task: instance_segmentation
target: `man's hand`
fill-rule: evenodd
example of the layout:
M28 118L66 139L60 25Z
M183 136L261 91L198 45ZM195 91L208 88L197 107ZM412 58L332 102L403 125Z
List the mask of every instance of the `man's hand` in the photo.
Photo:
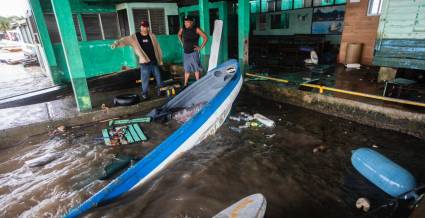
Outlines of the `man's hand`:
M114 41L114 43L110 45L111 50L112 49L115 49L116 47L116 43Z
M199 52L202 48L196 45L194 46L194 50Z

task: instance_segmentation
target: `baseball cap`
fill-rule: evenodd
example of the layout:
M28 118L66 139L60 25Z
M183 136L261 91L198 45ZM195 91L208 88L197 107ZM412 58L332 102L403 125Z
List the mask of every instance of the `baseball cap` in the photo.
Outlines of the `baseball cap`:
M141 22L141 26L145 27L149 27L149 22L144 20L144 21Z
M192 16L191 16L185 16L184 21L192 21L193 23L194 19Z

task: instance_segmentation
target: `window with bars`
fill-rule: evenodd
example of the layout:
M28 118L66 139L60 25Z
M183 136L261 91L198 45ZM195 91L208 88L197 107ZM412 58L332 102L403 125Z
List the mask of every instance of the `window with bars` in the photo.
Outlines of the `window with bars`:
M77 14L73 14L73 18L74 26L78 40L82 42L82 37L81 30L80 26L84 26L86 37L88 41L95 40L115 39L120 36L119 27L116 13L103 13L99 14L81 14L82 20L81 24ZM44 15L47 27L52 43L57 43L61 42L60 34L59 33L56 20L54 14L49 13Z
M311 7L312 5L312 0L294 0L294 9L297 9Z
M45 20L50 38L52 43L57 43L61 42L60 34L58 28L55 16L51 13L47 13L49 14L44 14ZM78 19L76 14L73 14L73 18L75 30L76 30L77 38L80 42L82 40L80 31ZM33 28L33 30L35 29L37 28Z
M298 9L312 7L316 7L336 5L345 4L347 0L261 0L259 4L257 6L257 2L250 2L251 6L251 13L262 12L268 12L288 10Z
M87 41L98 40L102 40L115 39L120 37L120 31L119 31L117 15L116 13L103 13L99 14L81 14L86 34Z
M120 36L117 18L117 14L115 13L103 13L101 14L100 15L101 23L102 25L101 26L103 30L104 39L106 40L111 39L116 39L120 37Z
M152 32L159 35L164 34L166 34L165 17L165 13L164 9L133 9L133 15L134 23L136 31L140 29L140 25L141 21L145 20L149 22L150 23L150 27Z
M88 41L95 40L101 40L103 39L99 16L98 14L82 14L82 18L84 26L85 31L86 33L86 37Z

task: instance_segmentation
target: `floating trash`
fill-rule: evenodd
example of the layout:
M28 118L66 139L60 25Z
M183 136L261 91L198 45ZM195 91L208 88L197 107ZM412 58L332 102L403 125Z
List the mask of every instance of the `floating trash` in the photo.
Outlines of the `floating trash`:
M313 149L313 153L321 152L325 152L328 148L328 147L324 145L321 145Z
M275 126L275 122L272 120L266 117L265 116L258 113L256 113L255 115L254 113L254 118L258 121L265 125L267 127L271 127L271 128Z
M359 198L356 202L356 208L361 209L365 212L368 212L370 208L370 204L369 199L361 197L363 198Z

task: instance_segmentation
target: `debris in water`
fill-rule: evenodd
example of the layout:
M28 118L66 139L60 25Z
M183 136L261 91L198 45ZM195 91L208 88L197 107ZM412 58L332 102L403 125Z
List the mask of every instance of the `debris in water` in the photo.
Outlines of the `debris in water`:
M65 132L66 128L66 127L62 125L58 127L57 126L57 130L61 132Z
M62 125L58 127L54 130L52 131L48 134L48 135L52 137L52 136L56 136L57 135L62 134L66 131L66 127Z
M368 212L370 208L370 201L366 198L360 197L362 198L359 198L356 202L356 208L361 209L365 212Z
M102 175L99 178L99 180L105 180L110 178L118 172L129 166L131 163L135 158L130 156L124 155L117 155L117 157L115 157L115 160L111 161L109 164L104 167Z
M250 140L245 141L249 144L253 145L254 144L256 143Z
M243 112L239 113L241 114L241 120L248 121L250 121L254 120L254 117L251 115L247 113Z
M350 68L359 69L361 68L361 65L358 63L355 63L351 64L346 64L346 68Z
M375 144L373 144L372 147L375 148L379 148L379 146Z
M272 120L266 117L265 116L258 113L256 113L255 115L254 113L254 118L263 124L268 127L273 127L275 126L275 122Z
M229 119L232 120L239 122L241 121L240 117L229 116Z
M109 111L109 107L108 107L104 104L102 104L101 107L101 111L104 113L108 113Z
M29 166L30 167L36 167L43 166L55 160L61 156L57 153L52 153L54 154L49 154L33 159L26 161L25 160L25 164Z
M147 136L145 134L138 124L134 122L134 124L123 126L115 127L111 127L106 129L102 129L102 134L105 144L109 146L112 145L112 146L119 145L123 145L142 142L148 140Z
M270 135L265 135L267 139L268 138L269 139L274 137L275 136L277 135L275 134L268 134Z
M325 152L327 150L327 146L323 145L321 145L313 149L313 153L321 152Z
M242 129L239 129L241 128L231 126L232 127L228 127L233 131L239 133L243 132L242 131Z
M248 127L260 127L263 125L261 123L254 121L249 121L245 123L245 126Z

